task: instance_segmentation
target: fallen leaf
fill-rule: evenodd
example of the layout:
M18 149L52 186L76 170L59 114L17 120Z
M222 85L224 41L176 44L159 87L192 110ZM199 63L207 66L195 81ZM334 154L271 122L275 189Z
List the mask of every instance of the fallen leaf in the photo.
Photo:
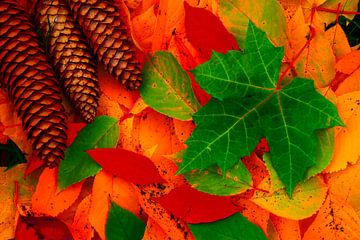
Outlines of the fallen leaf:
M94 176L102 168L84 151L96 148L116 147L119 136L119 132L118 119L106 116L100 116L95 118L94 122L93 122L82 129L77 135L75 141L65 150L65 158L60 162L59 171L59 188L63 189L90 176Z
M197 240L209 240L228 239L232 239L237 240L244 239L245 235L247 240L263 240L267 239L265 235L260 228L250 222L243 216L239 213L232 216L222 220L210 223L204 224L190 224L189 226L192 232Z
M171 53L160 51L155 53L149 61L145 65L143 70L144 74L144 82L140 89L141 96L145 103L157 111L168 116L181 120L189 120L194 113L198 110L200 106L195 97L192 89L190 79L186 72L183 70Z
M130 239L137 240L141 240L145 230L145 224L137 217L127 210L120 207L113 203L111 204L106 224L106 239L111 240L126 240Z
M297 220L305 218L310 216L317 212L322 205L326 196L328 188L321 179L320 177L314 177L302 183L300 183L295 189L291 198L287 195L285 190L283 189L268 193L263 191L255 191L254 195L251 199L251 201L270 212L278 216L290 219ZM263 189L269 189L269 184L266 180L257 187Z
M231 198L212 195L201 192L193 188L189 185L185 184L172 190L170 193L159 198L156 198L155 201L162 205L166 209L177 217L183 220L188 223L199 223L210 222L225 218L237 212L238 211L236 207L232 202Z
M279 217L272 215L271 220L278 234L280 239L284 239L301 240L301 235L300 231L299 222L297 221Z
M319 212L313 222L305 233L303 239L304 240L322 239L325 235L327 240L352 239L360 239L360 234L358 230L360 223L360 219L354 210L343 198L335 196L331 193L330 193L322 207L319 210Z
M203 60L203 62L208 60L211 56L213 51L225 53L229 50L237 50L238 48L235 38L230 34L228 32L220 20L213 14L209 11L201 8L192 7L187 3L185 1L185 23L186 35L189 40L197 50L201 53L201 57Z
M44 217L20 217L16 229L16 235L15 240L37 240L41 239L62 240L73 240L73 239L69 230L65 224L56 218Z
M70 230L74 239L75 240L91 240L94 232L88 219L91 202L91 195L89 195L86 197L81 201L77 207L74 217L73 221L70 227Z
M341 118L345 124L345 128L335 128L335 141L334 154L331 162L329 166L327 167L326 172L335 172L346 168L349 163L352 164L356 163L360 155L358 150L360 147L360 142L358 141L358 137L360 133L359 122L360 124L360 91L356 91L339 96L337 100L337 106L339 114Z
M71 206L75 201L79 195L82 187L83 182L80 182L69 187L57 193L57 176L58 168L45 168L41 174L35 192L32 196L32 208L35 214L43 214L48 216L55 217L62 212Z
M158 171L150 159L144 156L128 150L118 148L114 149L99 148L94 150L88 150L87 152L103 169L105 171L132 183L137 184L143 185L161 182L162 183L166 181L159 175Z

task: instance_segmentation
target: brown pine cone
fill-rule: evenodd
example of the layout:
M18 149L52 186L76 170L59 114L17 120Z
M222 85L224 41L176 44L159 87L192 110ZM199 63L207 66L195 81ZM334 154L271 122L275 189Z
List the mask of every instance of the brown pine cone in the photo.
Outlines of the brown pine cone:
M100 62L102 62L109 73L110 73L130 90L134 90L140 87L142 79L140 65L135 56L135 46L131 38L127 32L127 27L120 17L120 11L114 4L106 0L68 0L71 9L75 16L76 21L79 23L83 31Z
M64 155L66 135L65 112L62 105L61 92L57 85L57 81L54 73L51 67L47 62L46 56L38 41L39 37L35 31L35 27L30 23L30 19L14 0L0 0L0 79L3 85L7 87L8 93L14 104L23 126L34 149L40 158L46 162L47 166L52 167L57 165Z
M36 18L44 35L49 54L54 67L57 73L60 77L60 81L64 88L72 104L86 122L92 122L96 114L99 96L99 88L95 64L92 56L91 51L87 45L86 40L79 29L75 25L73 18L63 0L39 0L36 8L37 12Z

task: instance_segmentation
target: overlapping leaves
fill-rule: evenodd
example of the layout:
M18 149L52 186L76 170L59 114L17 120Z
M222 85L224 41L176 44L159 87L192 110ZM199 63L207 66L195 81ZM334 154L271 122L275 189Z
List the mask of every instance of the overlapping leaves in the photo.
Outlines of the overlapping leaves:
M280 86L278 82L281 63L284 53L283 48L274 47L263 32L256 28L253 23L249 23L244 53L237 51L230 51L226 54L221 54L214 52L212 58L207 62L195 68L192 72L200 86L214 97L206 106L196 113L193 117L197 127L186 143L188 147L185 153L179 171L183 173L197 168L201 170L216 164L224 172L238 162L241 157L249 155L263 136L267 138L272 156L273 165L290 195L295 187L304 177L307 169L317 163L315 159L318 140L315 130L343 125L335 106L315 90L313 81L308 79L296 78L289 84Z

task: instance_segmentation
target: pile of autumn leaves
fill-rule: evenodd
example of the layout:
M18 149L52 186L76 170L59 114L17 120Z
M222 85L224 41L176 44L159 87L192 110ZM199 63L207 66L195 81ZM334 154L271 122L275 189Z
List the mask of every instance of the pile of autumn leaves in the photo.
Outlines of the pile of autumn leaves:
M218 17L208 11L217 8L208 2L207 9L195 8L182 1L162 1L157 5L148 0L134 10L133 34L144 51L156 51L144 66L144 84L140 91L141 97L136 93L129 93L100 68L99 73L100 88L104 90L99 100L98 116L92 124L69 123L67 150L59 169L37 169L37 159L31 155L28 167L20 165L0 175L5 187L3 196L11 196L14 191L16 211L12 207L12 196L6 200L6 237L12 237L14 213L17 217L16 239L34 239L40 235L54 235L61 239L167 239L221 239L225 237L233 239L308 239L359 239L360 207L356 186L359 180L358 148L360 97L360 86L358 82L360 71L360 54L356 46L351 48L340 26L336 25L325 32L322 23L336 20L336 13L323 13L307 1L298 6L282 1L269 1L274 23L251 12L246 1L241 6L234 0L232 9L225 3L219 3ZM11 137L25 153L31 153L30 148L5 96L3 96L0 121L5 127L4 134ZM265 3L259 1L254 5L258 12L265 11ZM337 6L336 1L324 1L322 8ZM246 22L244 29L234 24L235 17L238 22ZM274 32L280 32L284 23L288 29L277 37ZM248 17L223 13L245 12ZM275 46L269 40L276 43L282 42L285 48ZM26 181L22 178L24 170L27 175Z

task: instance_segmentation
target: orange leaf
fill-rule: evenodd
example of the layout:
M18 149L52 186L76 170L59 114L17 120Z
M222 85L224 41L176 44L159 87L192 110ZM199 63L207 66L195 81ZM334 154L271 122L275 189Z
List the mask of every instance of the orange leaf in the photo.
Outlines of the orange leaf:
M314 28L312 33L309 27L308 23L306 23L302 8L299 7L296 13L290 20L288 24L287 38L289 42L285 47L285 56L289 62L295 61L295 65L298 76L313 79L317 87L324 87L328 86L335 76L335 56L324 32L321 28ZM307 46L307 41L310 41ZM302 53L298 56L296 55Z
M88 219L91 202L91 195L89 195L83 199L79 204L77 207L74 218L73 222L70 227L70 230L74 239L75 240L91 240L94 231L93 230Z
M159 8L157 12L157 19L156 23L153 37L152 42L152 52L159 50L166 50L171 37L174 30L179 31L184 27L183 20L184 22L184 11L183 0L162 0L159 4Z
M359 82L360 76L360 66L359 68L341 82L338 87L336 91L336 95L340 96L341 95L352 92L356 91L360 91L360 80Z
M167 237L166 233L164 231L152 218L148 218L148 219L145 231L143 238L143 240L157 240L166 239Z
M101 238L105 240L105 226L110 205L109 204L110 199L123 208L129 210L139 217L140 208L137 199L137 195L134 189L133 185L125 181L115 177L101 170L95 177L93 185L90 210L89 213L89 220L91 224L98 233Z
M248 220L257 225L265 232L267 231L267 227L270 216L270 213L266 210L258 206L250 201L246 199L240 199L237 203L238 206L241 211L241 212Z
M342 198L334 195L330 193L327 198L324 204L320 209L314 221L305 233L303 239L304 240L324 239L325 235L327 240L354 239L360 239L360 234L359 229L360 223L360 219L352 207Z
M64 191L57 192L57 168L49 169L50 168L45 168L39 177L39 181L37 185L36 190L32 197L32 205L34 213L43 214L54 217L65 210L69 208L75 201L79 195L82 187L83 181L75 184L63 190Z
M336 63L336 70L343 73L350 75L351 74L360 67L360 50L356 51L354 51L346 55Z
M356 186L360 186L360 163L359 161L354 165L350 166L344 170L331 174L328 178L328 183L330 187L331 192L335 193L338 195L343 197L346 202L350 204L354 209L360 217L360 189Z
M338 97L337 106L339 114L341 118L345 124L345 127L335 127L335 145L333 158L330 164L325 171L328 172L335 172L346 168L349 163L353 164L357 162L359 155L360 143L359 139L360 131L360 91L345 94Z
M284 239L284 240L288 239L295 240L301 240L300 230L299 223L298 221L291 220L284 218L278 217L272 214L271 219L271 220L278 234L280 239Z
M172 215L167 212L161 205L149 199L148 199L146 195L140 195L139 198L140 203L145 212L149 215L149 218L152 218L164 231L167 236L171 239L177 239L192 240L194 239L191 233L186 224Z
M328 40L332 47L334 54L335 55L337 59L342 57L347 54L351 53L351 49L345 33L344 32L342 28L339 24L336 24L336 25L325 32L325 34Z

